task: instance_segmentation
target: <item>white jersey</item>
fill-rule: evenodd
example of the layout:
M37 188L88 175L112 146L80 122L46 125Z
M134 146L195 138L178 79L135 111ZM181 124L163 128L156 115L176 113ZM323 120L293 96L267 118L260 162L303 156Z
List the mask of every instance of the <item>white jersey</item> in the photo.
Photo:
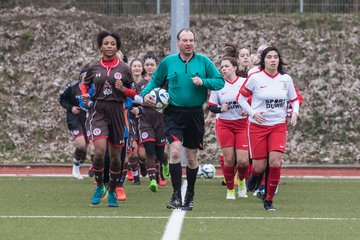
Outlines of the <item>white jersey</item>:
M237 77L237 79L233 82L229 82L229 81L225 79L225 84L223 88L217 91L212 91L209 100L208 105L213 106L221 107L222 104L227 103L228 103L228 111L220 113L217 114L217 118L227 120L232 120L243 119L247 117L248 116L242 116L241 113L243 110L237 100L237 96L241 87L245 81L246 79L241 77Z
M248 70L248 76L253 73L261 71L260 67L261 66L257 65L253 67Z
M273 76L269 75L266 71L260 71L250 75L241 89L240 94L246 98L252 95L251 108L244 98L238 98L241 105L249 114L249 122L257 123L253 117L256 112L262 112L266 121L261 125L270 126L286 122L287 113L287 109L289 102L296 103L293 111L298 112L299 105L297 100L297 96L292 79L288 74L277 74Z

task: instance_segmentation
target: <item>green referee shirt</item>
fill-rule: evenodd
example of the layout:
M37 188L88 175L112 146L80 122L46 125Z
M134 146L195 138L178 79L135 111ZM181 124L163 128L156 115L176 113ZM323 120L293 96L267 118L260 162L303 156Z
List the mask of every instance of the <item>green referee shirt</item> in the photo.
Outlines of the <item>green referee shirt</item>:
M168 88L168 92L170 96L170 105L173 105L181 107L190 107L201 106L207 101L207 89L214 90L220 90L224 85L224 79L216 67L209 58L201 54L194 53L192 58L187 62L182 60L179 54L169 55L163 59L154 73L150 81L141 93L143 97L153 89L162 86L167 82ZM193 83L191 78L197 76L203 80L203 86L197 86Z

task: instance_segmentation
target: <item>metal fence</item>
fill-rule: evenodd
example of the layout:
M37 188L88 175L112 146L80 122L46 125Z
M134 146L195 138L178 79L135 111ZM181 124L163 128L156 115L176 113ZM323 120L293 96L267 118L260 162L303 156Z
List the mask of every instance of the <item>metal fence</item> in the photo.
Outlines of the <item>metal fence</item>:
M302 12L307 13L359 13L360 9L360 0L190 0L190 11L192 15L201 14L243 14L266 13L278 13L282 14ZM114 15L134 15L151 14L170 13L171 5L171 0L0 0L0 8L26 7L32 5L36 7L53 7L63 9L74 7L80 10L105 14Z

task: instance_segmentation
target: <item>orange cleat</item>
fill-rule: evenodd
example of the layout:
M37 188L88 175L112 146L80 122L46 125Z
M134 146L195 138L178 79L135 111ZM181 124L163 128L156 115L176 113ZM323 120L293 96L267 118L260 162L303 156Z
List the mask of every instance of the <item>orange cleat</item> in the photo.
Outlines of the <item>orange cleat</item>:
M159 185L162 186L166 186L167 184L167 180L166 180L161 177L159 179Z
M124 188L122 187L117 187L116 189L116 193L117 199L118 201L122 201L126 200L126 193Z
M127 180L129 181L133 181L134 179L134 175L133 177L132 171L128 171L127 174Z

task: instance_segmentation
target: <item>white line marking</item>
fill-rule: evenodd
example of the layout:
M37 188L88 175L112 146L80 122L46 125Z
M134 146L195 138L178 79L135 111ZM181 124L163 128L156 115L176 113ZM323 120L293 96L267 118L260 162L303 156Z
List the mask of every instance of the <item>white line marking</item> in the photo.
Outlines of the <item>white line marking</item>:
M165 227L165 231L162 237L162 240L176 240L180 239L181 231L186 212L187 211L183 211L180 209L174 209L166 226ZM187 184L187 180L184 180L182 186L181 193L182 191L182 201L184 201L185 193L186 195Z
M336 218L328 217L246 217L248 216L240 217L230 217L226 216L210 217L204 217L198 216L200 217L183 217L189 219L212 220L282 220L286 221L290 220L297 221L360 221L360 218L352 218L340 217ZM168 219L168 216L53 216L47 215L49 216L43 215L36 216L6 215L0 215L0 219ZM172 212L174 212L178 210L184 213L187 211L182 211L177 209ZM178 226L179 232L182 228ZM173 235L171 235L172 239L175 239Z

